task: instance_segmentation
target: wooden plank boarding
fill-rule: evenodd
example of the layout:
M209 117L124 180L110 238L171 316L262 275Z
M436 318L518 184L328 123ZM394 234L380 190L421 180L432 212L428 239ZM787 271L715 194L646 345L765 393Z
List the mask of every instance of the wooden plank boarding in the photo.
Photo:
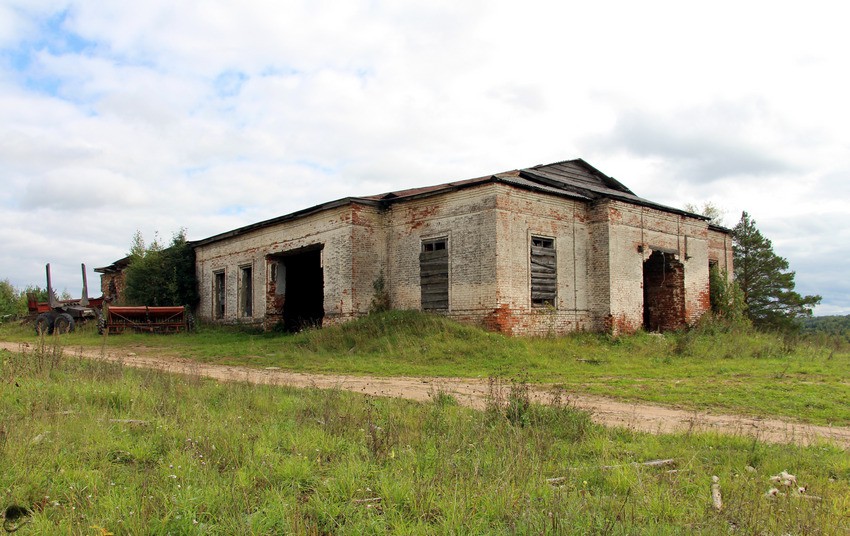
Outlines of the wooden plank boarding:
M532 244L530 250L530 262L531 298L533 306L553 305L557 297L557 259L553 241L547 240L552 245L538 245ZM543 239L533 239L538 243L548 243Z
M420 274L421 306L423 310L439 311L448 309L448 293L449 285L448 262L448 250L443 249L432 251L424 251L420 253Z

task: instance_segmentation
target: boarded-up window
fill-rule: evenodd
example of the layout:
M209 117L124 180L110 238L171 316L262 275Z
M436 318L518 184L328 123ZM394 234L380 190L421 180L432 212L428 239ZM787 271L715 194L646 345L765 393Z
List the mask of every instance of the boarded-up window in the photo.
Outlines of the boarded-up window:
M241 315L244 317L252 317L253 313L253 289L252 266L240 266L240 287L239 291L240 297L240 303Z
M422 309L428 311L447 311L449 299L448 293L449 283L447 237L423 241L420 257L421 299Z
M213 300L214 318L219 319L224 318L225 312L225 271L219 271L213 273L214 280L213 287Z
M532 307L554 306L557 294L556 252L554 245L554 238L532 237L530 257L531 263L531 291Z

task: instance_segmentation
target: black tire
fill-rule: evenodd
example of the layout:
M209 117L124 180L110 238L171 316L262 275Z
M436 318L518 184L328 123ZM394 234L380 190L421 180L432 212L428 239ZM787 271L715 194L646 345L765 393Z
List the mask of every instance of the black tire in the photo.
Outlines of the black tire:
M50 312L46 312L38 315L35 322L35 330L37 335L48 334L52 334L54 330L55 314Z
M106 321L105 317L102 311L97 312L97 330L99 335L103 335L107 330Z
M74 331L75 327L75 322L73 318L70 314L66 313L61 313L56 316L54 323L54 332L61 334L69 333Z

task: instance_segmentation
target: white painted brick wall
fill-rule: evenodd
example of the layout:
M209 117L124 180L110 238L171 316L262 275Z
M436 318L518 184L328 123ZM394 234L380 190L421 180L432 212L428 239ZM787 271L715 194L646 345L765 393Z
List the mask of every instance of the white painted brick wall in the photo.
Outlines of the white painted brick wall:
M448 315L459 319L481 323L515 334L557 334L578 330L630 331L641 327L643 320L643 264L653 247L676 251L685 267L686 320L693 322L708 309L708 262L710 258L731 269L731 239L723 233L709 230L703 220L611 200L592 203L528 191L495 183L392 204L388 210L356 203L334 208L196 248L201 297L199 317L211 320L213 272L224 268L227 279L226 322L247 321L237 317L237 267L250 262L254 271L254 322L261 322L266 310L266 255L323 243L325 325L343 321L367 313L374 295L374 283L382 273L394 309L420 309L419 255L423 239L448 237L450 285ZM558 292L555 308L532 308L530 293L530 236L553 237L556 251Z
M196 248L196 269L201 297L198 309L198 317L212 321L213 273L224 269L226 278L225 323L241 322L252 323L262 322L266 309L266 284L267 280L266 255L273 254L317 244L323 244L325 323L332 323L338 318L351 317L352 259L352 243L351 206L344 206L294 220L280 223ZM238 266L252 263L254 280L253 291L254 316L249 319L237 317L238 283Z

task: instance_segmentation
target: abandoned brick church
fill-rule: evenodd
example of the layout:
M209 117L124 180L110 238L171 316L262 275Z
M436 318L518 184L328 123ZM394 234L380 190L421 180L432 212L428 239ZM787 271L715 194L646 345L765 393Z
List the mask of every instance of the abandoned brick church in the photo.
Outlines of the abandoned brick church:
M710 225L705 217L648 201L582 160L578 159L438 185L374 196L345 198L227 232L194 243L201 299L197 313L204 321L261 323L268 327L281 323L290 329L339 323L367 313L380 280L392 308L431 311L512 334L559 334L579 330L622 332L677 329L695 321L709 309L709 266L715 264L731 273L731 239L728 230Z

